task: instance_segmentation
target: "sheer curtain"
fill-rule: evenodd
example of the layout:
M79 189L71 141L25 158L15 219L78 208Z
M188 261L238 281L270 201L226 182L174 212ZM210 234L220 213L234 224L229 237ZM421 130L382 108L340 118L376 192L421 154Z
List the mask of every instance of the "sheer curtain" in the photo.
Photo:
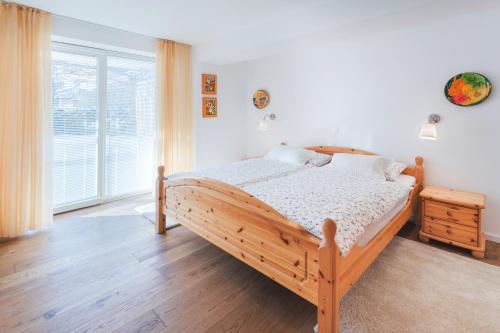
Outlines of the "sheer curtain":
M50 30L51 18L48 13L31 8L14 4L0 3L0 237L13 237L31 230L38 230L52 222L52 213L50 167L50 142L51 110L50 91L51 87L50 72Z
M191 98L192 94L191 75L191 46L172 41L158 39L157 44L157 124L157 163L165 166L167 174L180 171L187 171L191 169L193 152L192 141L192 121Z

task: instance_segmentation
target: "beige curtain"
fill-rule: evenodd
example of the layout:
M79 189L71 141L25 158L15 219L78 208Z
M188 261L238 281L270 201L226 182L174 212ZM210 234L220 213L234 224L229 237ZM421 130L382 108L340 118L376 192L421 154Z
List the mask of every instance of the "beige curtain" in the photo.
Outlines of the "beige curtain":
M14 4L0 3L0 237L13 237L31 230L38 230L52 222L50 171L50 128L51 122L50 93L50 27L51 19L49 14L35 9Z
M191 102L192 98L191 71L191 46L175 42L158 39L157 44L157 121L158 125L157 132L157 161L159 165L165 165L167 175L173 172L186 171L191 170L193 153L192 140L192 117Z

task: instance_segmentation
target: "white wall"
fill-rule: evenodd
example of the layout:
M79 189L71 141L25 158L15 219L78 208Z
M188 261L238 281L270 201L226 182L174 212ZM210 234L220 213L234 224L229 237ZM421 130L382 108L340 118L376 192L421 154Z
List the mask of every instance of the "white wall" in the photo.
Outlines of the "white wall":
M402 29L397 29L392 26L381 31L370 31L369 24L364 31L357 30L350 34L346 30L340 39L326 35L297 45L289 52L249 62L246 92L246 155L251 156L262 154L271 147L283 141L300 146L321 144L350 146L392 156L410 163L416 155L424 156L426 183L485 193L488 197L484 228L488 238L500 241L500 178L497 173L500 162L500 150L496 147L500 142L500 99L496 90L500 85L500 47L497 34L500 29L500 11L496 9L463 16L456 16L447 20L432 20L419 27L415 21L407 20L411 23ZM444 84L454 75L466 71L475 71L485 74L493 83L493 91L489 99L480 105L467 108L455 106L446 100L443 93ZM258 88L268 89L272 101L267 109L277 115L268 132L257 132L257 123L264 113L252 107L251 94ZM438 141L423 141L418 138L419 129L431 113L439 113L443 120L438 126Z
M244 152L244 128L245 106L244 102L246 78L246 64L216 65L194 64L193 73L193 108L195 123L195 139L196 159L195 164L196 168L201 168L219 166L242 159ZM218 103L218 118L202 118L201 73L217 74L218 91L217 95Z
M155 38L143 35L125 31L105 26L82 21L66 17L54 15L52 21L52 30L53 40L87 46L108 49L118 51L140 54L148 56L154 56L155 52Z

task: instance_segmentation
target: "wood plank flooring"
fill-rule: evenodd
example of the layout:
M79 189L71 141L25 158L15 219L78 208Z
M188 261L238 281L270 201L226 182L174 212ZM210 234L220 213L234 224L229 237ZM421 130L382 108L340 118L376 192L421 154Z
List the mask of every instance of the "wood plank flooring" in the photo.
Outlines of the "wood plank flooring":
M0 242L0 332L264 332L311 332L316 320L314 306L182 227L175 228L166 235L156 235L152 224L136 214L133 208L152 199L148 195L69 213L58 215L52 230L7 241ZM485 262L500 266L500 245L488 242ZM416 239L416 229L410 224L399 234L410 239ZM464 255L468 253L432 242L430 246L438 246Z

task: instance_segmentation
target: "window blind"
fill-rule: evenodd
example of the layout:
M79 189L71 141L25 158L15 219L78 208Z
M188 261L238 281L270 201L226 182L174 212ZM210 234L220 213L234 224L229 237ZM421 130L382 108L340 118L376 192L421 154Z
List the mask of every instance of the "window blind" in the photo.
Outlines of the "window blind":
M153 157L155 90L155 66L153 62L134 59L115 57L109 56L107 60L106 119L105 170L105 194L107 198L150 189L153 181Z
M53 106L53 205L58 206L79 201L87 200L98 196L98 133L97 129L98 121L98 96L97 85L98 61L96 57L59 52L52 52L52 98Z

